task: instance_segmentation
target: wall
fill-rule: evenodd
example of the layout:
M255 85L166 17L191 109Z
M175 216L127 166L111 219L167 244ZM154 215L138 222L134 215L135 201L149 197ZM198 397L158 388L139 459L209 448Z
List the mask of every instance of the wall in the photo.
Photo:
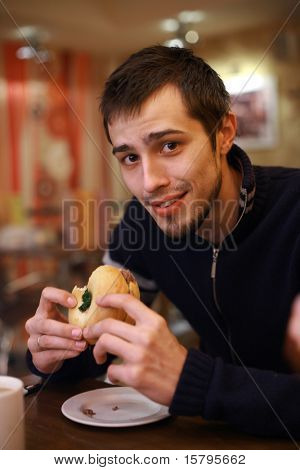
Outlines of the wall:
M278 89L278 143L273 148L264 150L248 150L253 162L258 164L300 167L300 142L299 138L300 120L300 67L299 63L300 55L300 28L298 23L285 26L278 36L282 24L275 24L267 28L245 31L230 35L205 40L199 46L196 52L211 64L224 79L233 74L241 73L250 75L255 69L257 74L272 75L277 79Z
M33 60L27 61L17 59L16 54L19 44L10 43L0 45L0 195L2 203L8 196L21 206L19 211L37 211L42 208L58 206L62 198L71 197L79 193L87 195L97 195L101 198L113 197L118 191L118 177L111 170L112 158L104 135L101 128L101 117L98 111L98 98L110 66L108 61L81 53L53 51L54 61L42 65ZM5 209L2 204L0 219Z

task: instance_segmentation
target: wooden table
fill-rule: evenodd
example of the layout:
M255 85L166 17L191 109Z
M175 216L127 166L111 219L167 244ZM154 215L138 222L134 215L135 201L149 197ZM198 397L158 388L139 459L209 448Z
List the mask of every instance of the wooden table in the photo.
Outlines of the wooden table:
M66 418L61 412L61 406L64 401L74 395L85 391L110 386L100 381L93 379L79 381L81 382L49 384L34 394L25 397L25 421L26 449L84 449L99 450L124 449L128 450L151 449L221 449L295 449L295 444L287 439L261 438L237 432L225 424L205 421L199 417L170 417L161 421L141 426L122 428L108 428L94 427L76 423Z

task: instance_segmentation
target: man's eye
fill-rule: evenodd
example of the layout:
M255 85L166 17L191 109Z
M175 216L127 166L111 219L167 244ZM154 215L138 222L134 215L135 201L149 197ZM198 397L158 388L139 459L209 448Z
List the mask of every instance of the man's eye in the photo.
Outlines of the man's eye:
M121 159L122 164L129 166L133 164L137 161L138 158L137 155L131 154L126 156Z
M173 151L177 148L178 144L177 142L166 142L168 143L164 144L163 149L164 151L169 152Z

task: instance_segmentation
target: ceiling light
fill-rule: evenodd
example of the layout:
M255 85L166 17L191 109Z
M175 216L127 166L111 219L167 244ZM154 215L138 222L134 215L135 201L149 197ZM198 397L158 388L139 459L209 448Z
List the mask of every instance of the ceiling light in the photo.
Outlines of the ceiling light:
M45 30L40 27L32 25L24 25L26 26L21 26L13 30L10 35L11 38L22 39L30 40L33 37L39 36L40 41L46 42L50 40L50 34Z
M30 37L35 35L39 32L39 28L38 28L35 26L22 26L18 28L17 33L20 38L26 37Z
M196 31L192 30L190 30L185 34L185 38L188 43L192 44L196 44L199 40L199 35Z
M178 20L170 18L171 19L166 19L161 22L161 28L165 31L170 32L174 32L178 30L179 28L179 24Z
M202 21L205 17L206 16L204 12L200 10L193 10L195 11L188 10L184 10L186 11L182 11L178 14L178 18L181 23L198 23Z
M50 52L46 49L37 49L36 47L32 46L24 46L19 48L18 48L16 52L16 57L21 60L26 60L35 59L37 63L38 62L40 63L44 63L48 62L51 58L51 56Z
M173 38L175 39L168 40L164 42L164 45L168 47L177 47L182 48L184 47L184 43L181 39L177 38Z
M16 54L17 58L21 60L27 60L31 59L35 57L35 51L32 47L26 46L24 46L17 49Z

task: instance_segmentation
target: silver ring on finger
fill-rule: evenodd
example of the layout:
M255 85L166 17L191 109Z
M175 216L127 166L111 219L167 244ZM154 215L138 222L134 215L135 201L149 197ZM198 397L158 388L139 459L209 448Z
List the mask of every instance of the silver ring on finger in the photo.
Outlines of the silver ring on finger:
M39 335L37 338L37 344L39 349L42 350L43 349L41 345L40 344L40 340L43 335Z

